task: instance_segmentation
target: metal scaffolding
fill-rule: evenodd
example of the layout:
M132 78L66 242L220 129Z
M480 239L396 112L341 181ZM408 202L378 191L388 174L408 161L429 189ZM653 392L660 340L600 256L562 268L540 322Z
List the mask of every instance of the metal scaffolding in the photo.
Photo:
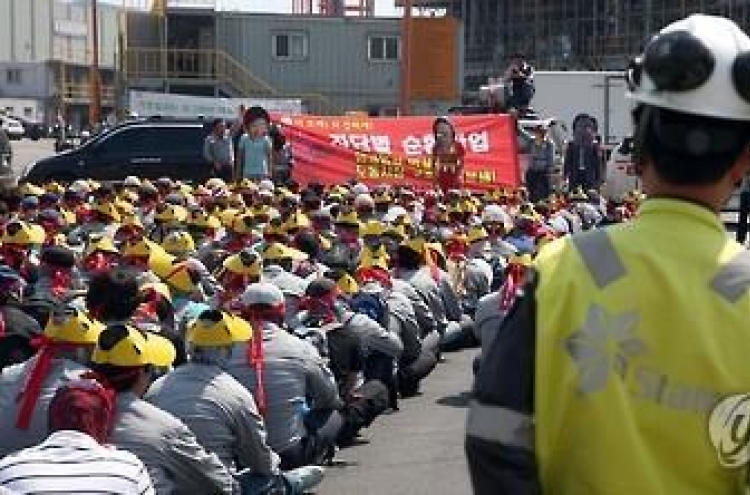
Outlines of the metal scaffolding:
M293 0L292 9L292 13L300 15L319 15L331 17L341 17L345 16L362 17L370 17L374 15L374 0Z
M471 90L486 82L488 77L500 75L513 53L523 53L540 70L619 70L624 68L632 56L639 53L648 38L666 24L690 14L699 12L730 17L747 31L750 26L750 0L476 0L444 0L439 6L446 8L450 14L463 19L465 24L466 51L465 56L466 88ZM414 0L414 6L437 6L436 0Z

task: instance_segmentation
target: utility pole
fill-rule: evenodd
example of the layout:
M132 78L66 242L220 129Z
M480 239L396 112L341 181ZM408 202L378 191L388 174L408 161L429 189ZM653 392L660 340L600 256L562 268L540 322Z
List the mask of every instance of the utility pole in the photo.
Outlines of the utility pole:
M400 110L400 115L409 115L411 107L411 71L412 57L411 57L413 22L412 14L413 0L405 0L404 13L402 21L401 59L401 87Z
M91 0L91 35L92 55L89 78L90 103L89 104L89 125L92 129L100 123L101 119L101 77L99 67L99 46L98 23L98 0Z
M653 0L645 0L644 5L645 14L644 17L644 34L645 34L643 42L645 44L650 38L652 34L653 6Z

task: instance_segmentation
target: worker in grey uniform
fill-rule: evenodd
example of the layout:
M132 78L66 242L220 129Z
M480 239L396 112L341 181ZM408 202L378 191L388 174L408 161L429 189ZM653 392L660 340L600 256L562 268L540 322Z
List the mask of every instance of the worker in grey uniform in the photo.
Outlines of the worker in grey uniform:
M5 368L0 375L0 409L3 415L0 426L0 457L37 444L48 436L47 421L47 413L50 402L58 386L73 379L90 370L86 367L102 326L91 320L83 313L73 309L62 309L53 313L44 329L45 341L37 353L25 362Z
M307 281L293 273L293 266L295 261L300 261L305 258L305 254L280 243L271 243L264 248L261 253L264 266L261 277L261 281L271 283L280 289L285 297L285 307L287 312L285 322L293 328L299 324L297 316L300 300L303 296L307 285Z
M208 452L199 444L194 434L181 420L141 399L151 383L151 374L154 367L169 367L175 358L175 350L169 341L154 334L142 332L130 326L115 324L107 327L100 335L92 357L93 368L116 393L116 414L109 442L117 447L131 452L140 458L147 468L157 493L162 494L240 494L240 484L216 455Z
M183 421L194 433L199 443L208 451L216 454L225 466L234 473L243 471L239 478L243 487L243 493L273 488L289 493L303 493L317 485L322 480L323 468L316 466L305 467L281 475L279 456L267 445L265 426L252 394L225 371L235 345L250 340L253 331L249 323L231 314L212 309L205 311L190 325L186 336L189 348L190 362L176 369L153 383L145 396L146 400Z
M280 455L282 469L291 469L310 464L318 464L331 457L336 439L343 426L343 418L336 412L342 405L333 376L323 360L313 346L286 331L284 324L286 313L284 293L272 283L260 282L249 286L239 299L240 314L252 324L257 333L253 339L260 338L262 343L257 360L249 359L248 344L240 344L233 353L227 371L253 394L261 409L265 409L266 427L270 447ZM258 373L258 363L262 364L262 373Z
M442 342L445 337L450 323L447 317L444 303L439 286L432 274L430 267L425 265L425 259L424 240L414 239L399 246L397 250L395 278L408 282L419 294L429 307L436 323L436 328Z

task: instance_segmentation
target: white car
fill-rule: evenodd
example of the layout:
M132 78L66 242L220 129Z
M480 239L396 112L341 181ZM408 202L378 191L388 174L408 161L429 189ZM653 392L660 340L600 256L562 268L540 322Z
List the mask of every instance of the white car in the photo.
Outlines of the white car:
M14 119L7 117L0 117L0 126L6 133L10 139L15 140L19 140L23 138L25 131L23 125L18 121Z
M602 188L603 195L609 200L620 201L628 193L641 187L641 182L640 178L637 174L635 165L632 160L633 146L633 142L632 138L625 138L613 151L606 165L606 171L605 182Z

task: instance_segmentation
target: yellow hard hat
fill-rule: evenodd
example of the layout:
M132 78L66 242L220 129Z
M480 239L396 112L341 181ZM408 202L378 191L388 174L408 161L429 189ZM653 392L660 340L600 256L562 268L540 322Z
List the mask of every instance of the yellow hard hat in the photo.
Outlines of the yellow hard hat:
M243 196L240 194L233 194L229 196L228 203L231 207L235 207L240 209L244 209L246 205Z
M130 227L135 228L139 230L146 230L141 220L137 216L133 215L131 216L125 216L122 220L121 227Z
M368 252L367 256L363 255L360 262L358 269L379 268L384 270L389 271L388 253L381 253L377 252L373 254Z
M285 233L295 229L300 229L309 228L311 225L310 219L303 213L299 212L295 212L283 223L281 227Z
M418 236L413 238L409 239L402 243L402 247L403 246L417 253L424 254L425 252L425 247L426 241L422 236Z
M385 226L382 222L375 220L371 220L366 222L361 232L363 237L372 236L382 236L386 230Z
M64 208L61 208L60 211L64 220L67 225L71 225L76 223L77 219L76 214L72 211L68 209Z
M121 219L121 215L116 206L111 203L107 202L100 201L96 201L92 206L92 210L97 212L105 216L110 218L114 222L119 222Z
M91 318L85 313L74 308L65 308L52 312L44 329L44 335L52 341L83 345L90 344L96 344L99 335L105 326L97 321Z
M378 249L374 251L368 247L365 247L362 249L362 253L360 257L360 267L370 267L375 265L375 260L381 260L385 262L386 270L388 264L389 256L386 249L384 245L381 245Z
M336 282L339 289L343 294L349 295L353 295L359 292L359 286L356 280L352 276L347 273L343 273L339 279Z
M195 251L195 243L190 233L183 231L173 231L168 234L161 243L161 245L167 253L177 256L183 255Z
M221 222L215 217L202 210L197 209L190 212L187 221L188 225L201 228L208 228L218 230L221 226Z
M486 239L490 236L487 231L483 226L479 225L475 225L470 228L467 238L468 243L473 243L482 240Z
M45 193L44 189L40 187L30 183L26 183L19 186L18 192L23 196L41 196Z
M238 253L230 256L225 259L222 265L227 271L237 274L259 277L262 269L260 256L255 252L247 250L243 250Z
M272 211L271 207L265 204L261 203L257 203L252 207L251 211L256 218L260 220L266 220L271 217Z
M44 187L45 190L50 193L59 194L63 194L65 190L62 185L54 181L47 183Z
M123 256L130 257L149 257L154 244L153 241L146 239L141 239L135 242L127 242L123 245L122 250Z
M292 260L306 260L309 256L305 253L278 242L269 244L263 251L262 254L263 260L273 261L276 260L283 260L287 259Z
M119 367L136 367L152 365L159 367L170 367L176 358L176 352L172 343L165 338L155 334L141 331L129 325L117 324L106 327L100 334L92 358L93 362L100 365L109 365Z
M250 213L241 213L234 216L230 224L227 226L228 230L237 234L248 234L252 233L255 227L255 221L253 215Z
M245 342L251 339L252 333L252 327L248 322L230 313L217 310L207 310L200 314L197 320L188 328L187 335L187 342L193 346L200 347L225 347L230 346L235 343Z
M242 213L242 211L238 209L234 208L227 208L219 214L219 219L222 225L229 229L234 221L235 217Z
M184 293L190 293L194 291L199 287L200 279L197 273L188 262L182 261L176 261L173 257L170 264L161 264L151 269L161 280L171 288Z
M395 239L399 242L406 238L406 227L403 225L392 225L387 227L384 233L385 236L391 237Z
M144 293L148 293L150 290L158 294L164 299L172 303L172 295L169 286L161 282L150 282L146 283L139 287L139 292Z
M386 192L376 192L373 197L375 204L389 203L393 200L390 194Z
M168 204L159 204L156 209L154 216L154 221L169 224L180 224L185 222L188 216L187 211L184 207L178 205Z
M346 213L343 212L339 214L335 220L335 224L340 225L345 225L360 228L361 226L358 215L356 211L351 211Z
M90 239L90 240L85 251L85 255L88 256L97 251L102 252L108 253L119 254L119 251L114 244L113 239L105 235L100 237Z
M509 263L512 264L522 265L523 266L528 267L532 266L533 262L532 256L529 253L525 254L512 256L509 260Z
M39 225L21 221L13 221L4 226L3 234L0 238L0 243L7 244L11 244L24 246L39 245L44 243L46 236L44 229Z

